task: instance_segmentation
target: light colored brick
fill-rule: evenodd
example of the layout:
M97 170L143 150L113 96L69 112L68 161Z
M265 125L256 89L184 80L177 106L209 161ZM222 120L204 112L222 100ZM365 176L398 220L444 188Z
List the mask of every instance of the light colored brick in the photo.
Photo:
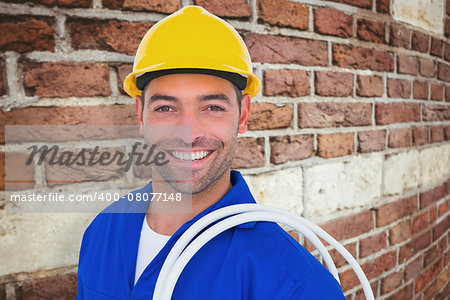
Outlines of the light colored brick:
M0 269L0 276L12 273L35 271L41 269L50 269L77 264L82 235L87 226L94 216L90 214L77 214L63 213L59 214L53 213L27 213L25 214L7 214L2 219L3 228L5 229L5 234L0 236L2 266ZM11 255L16 254L24 253L22 255Z
M436 147L428 148L421 150L419 154L420 164L420 185L426 185L440 182L443 178L447 178L450 174L450 144L447 144Z
M351 158L350 162L336 162L309 167L304 171L305 185L305 209L307 217L329 215L339 210L358 207L376 203L380 196L380 190L382 174L382 154L373 154L368 156L355 156Z
M299 215L303 212L302 197L302 187L303 183L302 170L301 168L291 168L269 173L264 173L256 175L245 175L244 177L256 201L260 204L269 205L285 209Z
M420 166L418 162L419 160L419 152L414 150L402 153L385 158L383 179L384 183L384 195L397 194L417 186L419 182Z

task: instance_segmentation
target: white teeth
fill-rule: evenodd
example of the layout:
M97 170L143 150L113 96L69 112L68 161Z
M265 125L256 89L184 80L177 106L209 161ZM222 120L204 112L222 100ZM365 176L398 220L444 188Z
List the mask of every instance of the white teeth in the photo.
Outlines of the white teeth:
M171 152L172 155L181 160L188 161L193 161L201 159L207 156L211 151L199 151L197 152Z

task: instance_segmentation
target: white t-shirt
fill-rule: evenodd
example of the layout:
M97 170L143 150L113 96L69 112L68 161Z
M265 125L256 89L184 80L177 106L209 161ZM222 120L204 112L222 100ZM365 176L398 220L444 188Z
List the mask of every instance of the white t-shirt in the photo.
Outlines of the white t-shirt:
M159 252L164 246L171 236L165 235L160 234L151 229L151 228L148 224L146 216L144 219L140 235L136 265L135 280L135 284L147 266Z

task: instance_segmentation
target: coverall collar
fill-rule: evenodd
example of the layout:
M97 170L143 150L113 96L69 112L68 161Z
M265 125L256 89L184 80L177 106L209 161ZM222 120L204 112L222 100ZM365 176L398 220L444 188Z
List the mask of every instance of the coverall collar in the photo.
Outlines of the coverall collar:
M244 179L239 171L231 170L230 175L230 179L232 187L224 197L201 212L193 218L185 223L174 233L161 250L144 271L136 284L147 275L153 272L159 271L164 261L174 244L185 231L194 223L199 219L211 212L220 208L236 204L256 203ZM120 236L122 257L128 279L128 283L130 290L133 288L136 263L140 234L141 229L145 213L129 213L124 219L121 229ZM238 228L251 228L255 226L256 222L250 222L234 226ZM140 191L152 192L151 182Z

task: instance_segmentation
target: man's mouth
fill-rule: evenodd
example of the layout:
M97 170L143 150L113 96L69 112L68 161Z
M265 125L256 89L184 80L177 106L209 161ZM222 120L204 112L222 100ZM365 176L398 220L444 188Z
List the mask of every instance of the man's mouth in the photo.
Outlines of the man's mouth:
M187 162L192 162L199 161L208 157L211 153L215 152L211 150L197 151L185 151L169 150L168 153L174 157L180 160Z

